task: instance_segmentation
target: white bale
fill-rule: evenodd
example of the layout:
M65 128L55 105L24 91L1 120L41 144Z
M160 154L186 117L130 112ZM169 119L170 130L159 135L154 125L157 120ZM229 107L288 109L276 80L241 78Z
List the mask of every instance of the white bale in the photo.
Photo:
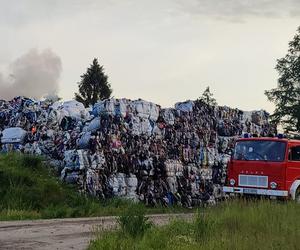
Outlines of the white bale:
M62 106L63 102L57 101L53 103L50 107L51 108L54 110L56 110L60 107Z
M151 135L152 133L153 128L152 127L150 121L147 119L141 119L140 124L140 129L142 134Z
M209 166L213 166L215 161L215 159L217 159L217 157L216 157L217 153L216 149L211 147L208 147L207 150L208 164Z
M149 118L150 114L150 103L146 101L139 99L140 100L135 100L133 103L138 117L143 118Z
M125 179L125 174L121 173L117 173L116 177L118 181L118 196L122 196L126 195L126 191L127 187Z
M24 143L24 140L26 136L26 131L21 128L17 127L10 127L12 128L8 128L3 131L2 134L1 142L4 144L15 143Z
M177 187L178 188L177 182L175 177L167 177L166 180L168 184L170 192L172 192L174 195L177 191Z
M88 111L86 109L82 103L75 100L69 100L71 101L61 102L56 102L50 107L55 111L57 111L56 116L57 116L57 120L61 121L64 116L68 116L78 120L85 119L87 119L89 115Z
M151 102L150 103L150 114L149 119L153 121L157 121L157 120L159 116L159 106Z
M174 109L168 108L169 109L164 109L163 112L163 118L167 124L172 125L174 125L175 122Z
M117 178L116 175L113 174L109 176L108 181L109 187L111 187L114 195L118 195L119 191L119 183Z
M178 110L182 111L183 112L192 112L193 110L194 104L195 103L191 101L188 101L184 102L179 102L175 104L175 109Z
M109 99L105 100L104 109L105 107L104 111L110 114L115 114L115 101L116 103L115 99L111 98L113 99Z
M128 187L133 188L133 187L136 188L138 184L138 181L135 175L133 174L131 174L129 178L128 176L126 179L126 182Z
M119 115L123 117L125 117L127 113L128 109L127 110L127 105L128 101L124 98L122 99L117 99L115 106L115 115Z
M90 165L89 156L88 152L85 150L77 150L77 152L79 159L79 169L85 169L89 168Z

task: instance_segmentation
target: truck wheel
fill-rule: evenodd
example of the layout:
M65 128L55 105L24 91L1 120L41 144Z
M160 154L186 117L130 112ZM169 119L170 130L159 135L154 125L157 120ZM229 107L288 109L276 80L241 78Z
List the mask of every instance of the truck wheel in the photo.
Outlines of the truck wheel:
M295 202L298 204L300 204L300 189L299 187L296 191L295 196Z

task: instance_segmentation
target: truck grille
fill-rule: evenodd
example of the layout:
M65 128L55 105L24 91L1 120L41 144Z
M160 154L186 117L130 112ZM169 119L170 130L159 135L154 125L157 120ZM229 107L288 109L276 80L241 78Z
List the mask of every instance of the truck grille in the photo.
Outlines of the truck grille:
M249 175L239 175L239 186L255 187L259 187L266 188L268 187L268 178L267 176Z

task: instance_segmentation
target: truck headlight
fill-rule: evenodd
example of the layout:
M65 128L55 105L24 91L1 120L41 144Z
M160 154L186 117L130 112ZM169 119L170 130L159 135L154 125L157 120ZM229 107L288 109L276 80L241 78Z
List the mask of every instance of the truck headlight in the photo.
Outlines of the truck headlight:
M230 179L230 185L233 186L235 185L235 180L234 179Z
M277 183L275 182L271 182L270 185L271 189L276 189L277 187Z

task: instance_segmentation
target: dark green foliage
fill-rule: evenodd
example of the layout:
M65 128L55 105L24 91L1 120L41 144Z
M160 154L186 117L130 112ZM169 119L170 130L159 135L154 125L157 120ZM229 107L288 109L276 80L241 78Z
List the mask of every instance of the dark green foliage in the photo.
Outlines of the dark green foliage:
M79 88L79 93L75 93L75 99L80 102L81 102L87 107L94 104L99 100L103 100L109 98L110 98L112 91L110 84L108 83L108 79L107 75L105 75L104 71L103 66L100 66L96 57L93 61L93 62L89 68L88 68L86 73L81 76L81 80L78 84Z
M200 98L197 100L204 103L210 106L216 106L217 104L216 99L212 96L214 95L210 92L210 88L208 87L207 87Z
M151 223L149 222L147 217L145 217L145 211L143 207L135 205L136 206L132 206L125 210L124 211L119 217L118 222L123 233L135 238L135 237L139 236L143 236L147 229L151 228Z
M292 41L289 42L289 47L288 52L285 57L277 60L277 64L275 68L278 72L279 75L277 88L272 89L264 92L269 100L275 104L276 108L274 112L270 117L272 121L276 124L281 123L286 131L300 131L300 26L297 30L297 32Z

